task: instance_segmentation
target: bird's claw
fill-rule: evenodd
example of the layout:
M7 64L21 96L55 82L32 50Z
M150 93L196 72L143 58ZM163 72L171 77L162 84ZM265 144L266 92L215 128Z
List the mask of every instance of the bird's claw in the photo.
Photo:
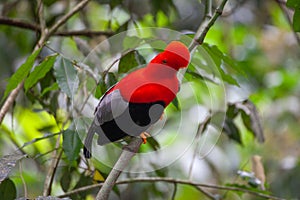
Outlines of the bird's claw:
M143 144L146 144L147 142L147 137L148 137L152 136L148 133L146 132L144 132L140 134L141 139L143 140Z

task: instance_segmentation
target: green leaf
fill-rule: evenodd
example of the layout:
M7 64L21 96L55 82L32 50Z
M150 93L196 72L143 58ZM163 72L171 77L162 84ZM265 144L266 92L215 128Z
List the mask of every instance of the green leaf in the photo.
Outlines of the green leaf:
M185 79L186 77L187 81L195 81L195 80L199 81L203 81L203 82L207 81L211 83L218 84L216 81L211 78L204 76L197 72L193 71L189 69L188 68L185 74ZM191 64L190 66L192 66Z
M215 112L211 118L207 120L207 122L206 123L211 124L219 130L221 130L231 139L237 142L242 145L242 142L240 133L234 121L234 119L229 117L228 114L229 114L228 112L224 113L225 112L217 111L219 112ZM203 130L205 130L207 126L205 123Z
M176 8L172 0L152 0L152 13L154 17L155 17L158 12L158 11L162 11L165 15L169 16L170 12L172 9L176 9Z
M55 83L51 85L52 86L47 87L42 91L41 96L43 96L50 91L56 90L59 89L58 83Z
M116 186L118 185L114 185L113 189L112 189L119 198L121 194L121 193L118 187Z
M138 66L142 65L146 63L145 59L137 52L139 51L133 50L123 56L120 60L118 68L118 73L126 73L132 69Z
M123 24L124 25L119 26L117 30L114 32L117 34L122 32L127 31L129 22L131 20L128 20L128 21Z
M46 6L50 6L58 0L43 0L43 2Z
M171 105L174 105L177 111L178 109L178 111L181 110L180 105L180 104L177 97L175 97L171 103L173 104Z
M71 61L60 56L59 56L56 61L54 65L54 74L57 80L57 82L60 88L68 97L72 98L75 93L77 90L79 83L78 77L77 76L77 72L73 65Z
M152 137L148 137L147 140L147 142L153 150L157 150L160 149L160 145L158 141L154 138Z
M295 10L293 18L293 28L295 32L300 32L300 8L299 8ZM298 2L300 2L299 0Z
M50 101L49 110L52 112L50 113L55 113L57 112L57 108L59 108L58 97L60 93L59 91L54 91L52 95L51 96L52 100Z
M231 76L228 74L226 74L220 67L220 72L222 80L232 85L234 85L239 86L238 82Z
M204 126L203 130L205 130L208 124L210 124L214 126L216 128L220 130L224 129L223 128L223 126L225 118L225 113L221 112L222 111L218 111L214 113L213 114L208 121L208 123L206 124L204 124Z
M262 143L265 140L264 137L263 131L260 119L258 112L255 106L251 101L247 100L242 103L242 106L239 106L240 110L241 108L241 114L243 122L247 129L252 132L255 137L256 137L258 141Z
M168 173L168 168L159 168L159 165L158 164L154 162L152 162L148 163L151 165L153 169L158 169L153 171L158 177L167 177Z
M208 45L207 43L203 43L202 46L211 57L218 68L220 68L222 62L221 57L222 59L222 52L214 45Z
M226 112L226 116L232 119L234 119L237 115L239 110L237 109L235 104L229 104Z
M300 9L300 1L298 0L287 0L287 1L286 5L291 8L298 9Z
M140 44L143 40L140 38L136 36L128 36L124 38L123 43L123 48L126 49L131 49L135 48L140 45Z
M85 176L84 173L80 175L80 177L75 186L73 189L81 188L82 187L93 184L92 182L92 178L88 176ZM97 188L94 188L94 189L82 191L83 192L73 194L71 195L70 196L71 199L86 199L86 196L89 195L90 195L97 191Z
M247 185L235 183L226 183L225 186L233 187L238 188L239 188L251 191L258 193L266 194L270 194L270 191L265 190L261 190L253 187L250 187ZM238 193L246 193L242 190L238 191L237 189Z
M243 75L245 75L240 65L238 65L236 61L235 61L225 54L221 52L217 46L215 45L209 45L205 43L201 45L203 46L203 47L211 57L216 65L223 81L225 81L230 84L233 85L239 86L238 82L230 75L226 73L225 72L222 68L224 65L233 69L239 73Z
M234 119L226 118L225 121L223 128L224 128L224 132L228 135L229 138L237 142L242 145L242 142L240 133L238 129L233 120Z
M105 84L107 88L105 89L108 89L112 86L116 84L118 80L117 79L114 73L110 72L108 72L105 77Z
M5 179L2 183L1 181L0 188L0 195L1 199L9 200L13 200L16 199L17 194L16 187L13 181L9 179Z
M94 96L98 99L105 93L107 89L105 83L102 78L98 81L100 82L98 83L95 91Z
M188 69L187 68L186 74L190 75L194 78L201 80L204 80L203 76L196 72L192 71Z
M76 131L74 130L68 129L64 131L63 132L63 148L64 152L66 155L69 162L73 162L74 161L78 158L80 150L82 147L82 143Z
M60 184L63 191L66 192L69 190L72 178L72 175L71 174L74 168L65 167L62 177L60 179Z
M26 79L24 84L25 92L27 92L29 88L30 88L36 84L41 78L45 77L45 76L50 70L53 66L56 58L58 55L59 54L55 54L53 55L47 56L38 66L37 65L31 74L30 72L30 74L27 79Z
M26 78L33 66L34 62L36 58L39 54L41 50L41 48L32 53L26 60L18 69L10 78L6 87L6 89L3 96L1 101L3 101L13 89L14 89Z
M51 87L55 82L57 85L56 80L54 76L54 71L53 66L46 74L43 78L39 80L40 91L40 95L41 97L45 95L46 93L46 98L49 98L50 96L49 92L48 94L47 92L42 95L41 95L46 88ZM59 90L58 84L57 86L57 90Z

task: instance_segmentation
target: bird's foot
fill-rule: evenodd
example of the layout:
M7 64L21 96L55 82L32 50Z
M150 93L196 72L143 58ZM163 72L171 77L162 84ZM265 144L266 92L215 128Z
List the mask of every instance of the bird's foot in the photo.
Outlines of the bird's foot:
M148 133L146 132L144 132L140 134L141 139L143 140L143 144L146 144L147 142L147 137L148 137L152 136Z

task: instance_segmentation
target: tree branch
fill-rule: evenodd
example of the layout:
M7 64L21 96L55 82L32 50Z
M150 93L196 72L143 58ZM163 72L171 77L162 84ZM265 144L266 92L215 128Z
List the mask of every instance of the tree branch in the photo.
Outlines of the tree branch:
M112 189L116 182L116 181L121 173L125 168L128 164L132 157L136 154L142 143L142 139L140 138L134 138L128 145L124 147L122 152L118 160L115 164L113 169L111 171L108 176L97 195L96 200L107 200Z
M39 31L40 33L40 26L34 23L29 23L23 20L18 19L14 19L5 17L0 17L0 24L5 25L7 25L21 28L35 31Z
M56 36L85 36L90 37L97 36L101 35L110 36L114 35L114 32L110 31L101 31L85 30L75 30L71 31L58 31L53 34Z
M87 30L72 30L68 31L67 30L63 31L57 31L52 34L52 36L59 36L63 37L74 36L83 36L90 37L102 35L109 36L111 36L115 33L112 31L107 31ZM13 26L19 28L28 29L26 30L36 31L39 33L41 33L41 28L38 24L26 22L26 21L18 19L7 18L5 17L0 17L0 24L5 25Z
M13 90L11 92L4 103L0 110L0 124L1 124L4 118L10 107L13 103L17 96L20 90L23 88L24 82L21 83Z
M220 5L216 8L212 17L208 16L207 16L205 20L201 25L197 31L192 42L189 47L190 52L192 52L197 46L202 44L209 30L213 25L218 18L222 13L224 8L227 1L228 0L223 0Z
M172 184L174 185L174 189L172 195L171 200L175 200L177 189L177 183Z
M83 0L79 3L71 10L65 15L61 18L50 28L49 29L48 35L50 36L51 35L61 26L70 18L81 9L91 0Z
M278 197L255 191L243 188L236 187L230 186L224 186L209 184L205 184L188 180L170 178L168 177L137 177L139 178L128 179L117 181L115 184L117 185L144 182L163 182L167 183L178 184L189 185L195 187L195 188L200 187L230 191L237 191L250 194L254 196L261 197L266 199L279 200L283 200L283 198ZM59 196L57 197L61 198L65 197L81 192L99 187L103 187L104 183L98 183L100 184L96 184L79 188L76 189Z
M37 0L38 10L38 14L40 27L40 31L42 36L41 36L42 38L44 34L45 35L47 34L47 30L46 23L44 16L44 5L42 1L43 0Z
M300 46L300 38L298 34L294 31L292 20L291 20L288 12L288 8L286 7L286 3L279 0L275 0L275 1L278 5L282 11L285 16L286 19L289 25L290 26L294 36L299 46Z
M207 123L211 118L210 113L205 119L203 122L199 123L197 130L197 131L194 142L195 142L196 146L195 144L195 149L193 153L193 156L189 169L188 177L191 181L192 175L192 173L194 164L198 151L197 147L199 146L200 141L200 137L202 134L205 127Z
M52 161L49 168L44 184L43 196L47 196L51 194L52 184L54 177L54 175L61 157L62 155L62 150L58 150L59 145L60 145L60 141L61 135L59 135L56 142L56 146L55 149L58 149L54 151L53 150L52 157Z

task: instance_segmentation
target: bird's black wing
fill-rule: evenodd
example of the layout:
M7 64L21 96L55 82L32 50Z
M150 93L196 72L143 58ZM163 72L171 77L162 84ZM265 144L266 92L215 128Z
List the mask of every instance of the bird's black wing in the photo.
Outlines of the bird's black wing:
M106 92L100 99L98 104L95 110L95 117L88 131L84 144L84 154L86 158L90 158L91 156L91 152L92 142L95 132L99 135L98 143L101 144L105 144L111 141L106 137L101 127L101 125L116 118L125 112L125 110L128 110L128 102L124 100L122 96L121 95L119 90L114 90L110 92L113 88L112 88Z

